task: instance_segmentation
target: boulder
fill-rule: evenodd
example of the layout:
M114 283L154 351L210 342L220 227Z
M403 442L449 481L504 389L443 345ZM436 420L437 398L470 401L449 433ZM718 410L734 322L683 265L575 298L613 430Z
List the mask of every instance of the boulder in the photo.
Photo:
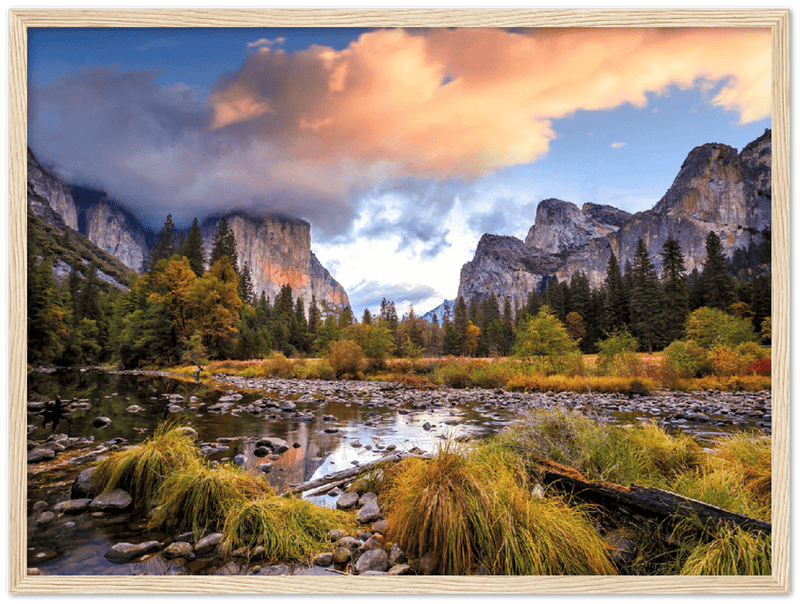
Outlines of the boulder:
M381 512L376 500L372 500L358 511L357 518L361 523L366 524L376 521L381 516Z
M162 552L162 556L166 559L183 558L191 557L194 552L191 543L175 541L171 544Z
M111 547L105 555L106 558L115 562L125 562L146 554L159 550L162 547L158 541L149 541L144 543L134 544L124 542L118 543Z
M349 509L355 507L359 501L359 497L357 493L353 492L346 492L337 499L336 505L338 509Z
M360 575L369 571L375 571L384 572L388 570L388 555L381 549L374 549L365 552L360 556L355 565L355 569Z
M352 555L350 549L343 547L337 547L333 555L333 560L334 564L338 565L342 565L346 564L351 561Z
M90 509L94 511L121 511L130 508L132 504L132 498L130 494L121 489L117 488L107 493L103 493L94 498L89 505Z
M28 452L27 457L27 463L36 463L44 461L48 461L54 459L56 455L55 451L50 448L36 448Z
M199 540L194 547L194 554L200 555L209 553L215 550L224 536L220 533L213 533Z
M256 446L259 447L266 447L278 453L282 453L288 450L289 446L287 442L281 438L275 437L262 437L257 441Z
M99 416L93 420L92 424L94 428L98 429L102 429L106 427L112 423L111 419L105 416Z
M88 498L82 498L80 499L73 499L61 502L54 506L54 511L67 515L74 514L78 514L87 511L92 500Z
M72 486L71 491L71 497L75 499L86 498L92 490L95 472L95 468L93 467L81 471Z

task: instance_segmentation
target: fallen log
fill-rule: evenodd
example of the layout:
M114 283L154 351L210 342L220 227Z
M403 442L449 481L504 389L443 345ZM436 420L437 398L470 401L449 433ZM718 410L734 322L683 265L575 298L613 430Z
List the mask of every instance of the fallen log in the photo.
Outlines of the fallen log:
M312 490L337 481L345 481L347 479L356 477L362 471L371 469L382 463L389 462L398 462L409 457L430 457L430 455L417 455L409 453L394 453L368 463L332 473L320 478L291 486L291 488L281 494L282 496L292 495Z
M617 485L586 482L575 477L551 470L545 470L542 481L574 496L587 503L597 505L613 513L621 508L640 516L661 520L698 517L704 524L709 522L726 523L737 526L755 535L762 533L771 533L771 524L745 515L736 513L662 489L632 485L628 488Z

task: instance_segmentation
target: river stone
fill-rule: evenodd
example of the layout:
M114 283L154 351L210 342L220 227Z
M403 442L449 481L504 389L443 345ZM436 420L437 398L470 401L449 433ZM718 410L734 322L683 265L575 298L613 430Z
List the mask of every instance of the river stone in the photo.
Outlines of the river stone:
M391 567L388 572L389 575L408 575L411 571L411 567L407 564L398 564Z
M256 469L264 473L268 473L272 471L274 465L268 462L267 462L257 465Z
M193 539L193 534L190 530L190 532L185 532L177 536L175 539L176 542L184 542L191 543Z
M35 511L39 511L44 509L48 507L48 503L45 501L37 501L33 506L33 510Z
M341 529L333 529L327 533L327 537L329 541L334 542L338 541L345 536L345 531Z
M341 565L348 563L351 559L352 555L350 550L345 547L337 547L333 555L333 560L334 564Z
M357 493L353 492L347 492L340 496L337 500L336 504L338 509L349 509L355 506L359 502L359 497Z
M143 410L143 408L139 406L134 404L126 408L126 411L130 413L136 413Z
M317 555L313 560L313 564L323 567L329 567L333 562L333 552L325 552Z
M370 523L378 519L381 513L376 500L372 500L359 510L357 517L360 522L364 524Z
M430 431L432 427L430 423L429 422L425 422L422 426L425 431Z
M38 525L46 524L52 521L55 517L55 513L50 511L45 511L37 518L36 523Z
M234 458L234 463L238 466L244 466L247 460L246 456L242 454L237 454Z
M335 427L326 427L323 431L324 433L331 434L335 434L339 432L339 428Z
M112 561L118 561L122 562L131 560L145 554L157 551L161 546L158 541L149 541L138 544L133 544L125 542L118 543L111 547L105 555L105 557Z
M213 533L199 540L194 548L194 552L199 555L200 555L212 552L219 544L223 537L223 533Z
M389 554L389 562L390 566L394 566L406 563L408 560L405 554L396 543L393 543Z
M288 575L291 573L291 569L287 565L283 564L271 566L266 566L259 571L258 575Z
M357 549L362 545L362 541L351 536L344 536L337 542L337 546L341 547L345 547L351 550Z
M183 542L173 542L162 552L162 556L166 559L181 558L185 558L190 557L193 553L193 548L191 543Z
M388 570L388 555L381 549L375 549L364 552L359 558L355 565L355 569L360 575L368 571L379 571L384 572Z
M112 423L112 420L109 418L104 416L100 416L96 418L92 422L93 427L98 429L102 429L106 427Z
M360 551L368 551L374 549L383 548L386 542L384 537L378 533L376 533L369 537L359 548Z
M267 447L261 446L255 448L253 454L257 457L261 458L265 457L269 454L271 450Z
M432 553L429 552L423 555L417 562L417 566L419 574L425 575L429 575L433 573L436 565L436 561Z
M385 534L388 528L388 522L385 518L376 522L372 525L371 530L375 533Z
M196 441L199 437L198 432L194 429L185 425L174 430L176 433L183 434L187 435Z
M93 499L89 506L92 510L107 511L119 511L124 510L130 507L132 503L132 498L130 494L121 489L117 488L109 492L99 495Z
M281 404L280 409L283 411L287 412L296 410L297 407L295 403L291 401L283 401Z
M230 395L222 396L218 401L218 403L230 403L238 401L242 399L242 395L238 394L232 394Z
M377 499L377 495L372 492L367 492L360 496L358 503L359 506L364 506L369 502Z
M73 499L61 502L54 506L54 511L68 515L81 513L87 511L92 500L88 498L83 498L79 499Z
M37 463L43 461L48 461L54 459L56 455L54 450L49 448L38 448L30 451L27 455L27 463Z
M281 438L275 437L262 437L256 443L257 447L266 447L271 449L277 453L282 453L288 450L289 446L287 442Z

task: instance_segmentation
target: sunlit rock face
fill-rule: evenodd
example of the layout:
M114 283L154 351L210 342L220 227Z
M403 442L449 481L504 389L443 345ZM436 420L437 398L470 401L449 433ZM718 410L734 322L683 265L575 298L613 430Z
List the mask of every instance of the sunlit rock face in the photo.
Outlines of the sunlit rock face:
M91 241L130 268L138 272L143 272L147 249L144 232L140 224L129 213L125 211L113 200L106 198L86 209L85 234Z
M473 297L482 298L494 293L501 301L508 296L517 307L532 288L540 287L545 277L556 276L560 281L569 280L574 272L583 272L594 289L602 286L611 252L615 254L621 267L633 260L638 240L643 239L657 272L661 270L663 245L670 236L678 241L684 254L687 271L702 267L705 257L705 240L712 230L719 236L729 258L737 248L763 242L762 230L771 229L771 133L768 129L763 135L745 147L741 153L727 145L712 143L697 147L689 153L673 183L661 200L650 210L631 215L610 206L587 204L581 209L569 202L552 199L543 200L537 208L536 220L524 243L517 239L485 235L479 244L474 259L462 267L459 293L468 303Z
M43 168L34 155L30 148L28 148L27 159L27 195L28 207L35 215L42 216L49 224L55 224L61 221L65 225L78 231L78 214L76 206L67 186Z
M337 308L349 305L349 299L344 289L319 262L311 251L310 225L307 221L281 216L270 216L257 219L239 212L226 216L229 228L233 231L236 241L239 268L243 268L246 262L249 266L254 292L257 297L263 292L273 301L283 285L291 286L294 298L302 297L307 309L313 295L319 303L323 301ZM201 226L206 257L210 257L219 222L219 217L205 220Z

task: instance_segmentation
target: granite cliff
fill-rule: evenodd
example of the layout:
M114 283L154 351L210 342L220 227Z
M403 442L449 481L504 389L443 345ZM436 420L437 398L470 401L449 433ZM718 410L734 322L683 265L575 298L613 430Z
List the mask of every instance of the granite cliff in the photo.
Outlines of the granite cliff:
M611 252L616 255L621 267L633 259L638 239L644 241L656 269L660 273L662 245L670 235L680 243L688 271L701 267L705 257L705 239L712 230L719 236L729 258L736 249L763 242L763 232L771 228L771 133L768 129L764 134L744 148L741 153L727 145L712 143L697 147L689 153L669 190L651 210L631 215L609 206L587 204L580 210L572 203L549 198L539 203L534 224L524 242L516 238L484 235L477 247L475 257L462 268L458 295L468 302L473 298L481 299L494 292L498 299L510 298L514 307L522 304L531 290L539 287L546 277L556 276L560 280L569 280L573 273L582 271L594 289L602 286Z
M313 295L318 303L324 301L334 307L339 308L349 305L349 299L344 289L319 262L310 247L310 224L303 220L281 216L269 216L258 219L242 213L234 213L226 216L229 228L233 231L237 245L237 252L240 269L248 263L255 295L259 297L262 291L273 301L283 285L290 284L294 298L303 298L307 308ZM206 254L209 258L219 222L219 217L206 219L201 226Z
M50 226L60 226L64 225L78 231L78 213L75 203L68 187L44 168L43 168L29 147L27 152L27 196L28 208L34 215L42 217Z

